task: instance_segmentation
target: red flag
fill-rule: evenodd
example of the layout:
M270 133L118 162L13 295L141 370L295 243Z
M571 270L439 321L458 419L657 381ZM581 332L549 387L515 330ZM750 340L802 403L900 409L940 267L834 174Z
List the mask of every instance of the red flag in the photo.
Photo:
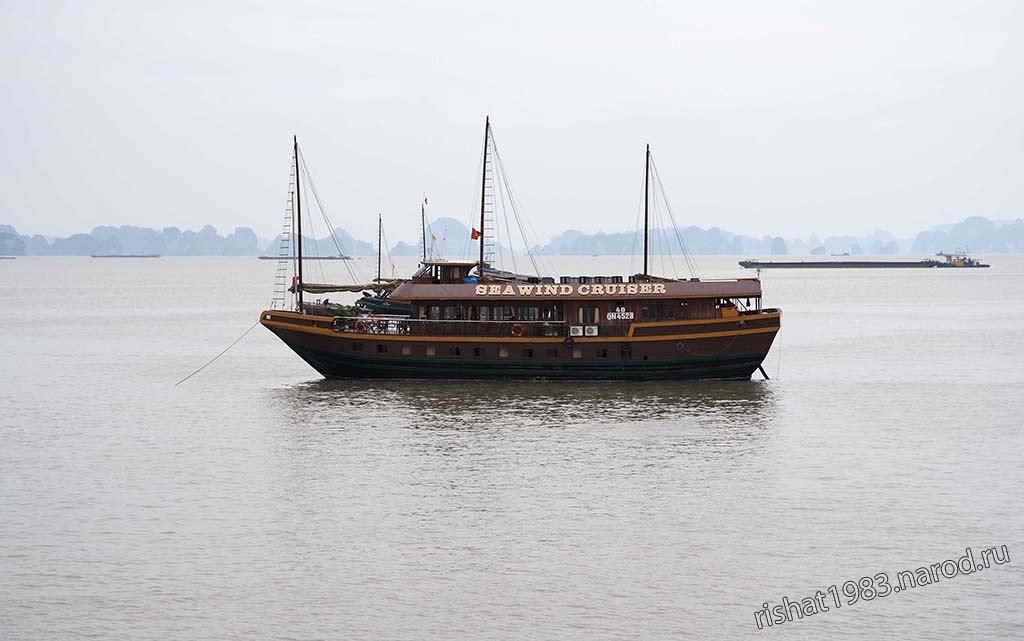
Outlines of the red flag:
M482 234L482 233L474 228L472 228L471 235L471 240L476 240L480 238Z

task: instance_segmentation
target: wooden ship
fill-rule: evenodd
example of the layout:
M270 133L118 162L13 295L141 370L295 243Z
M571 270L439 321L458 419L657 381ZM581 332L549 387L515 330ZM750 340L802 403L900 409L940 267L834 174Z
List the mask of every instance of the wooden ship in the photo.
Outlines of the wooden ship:
M523 378L640 380L749 379L762 364L780 327L781 310L762 307L762 287L757 277L730 280L676 279L653 275L649 269L651 157L649 145L645 156L643 272L627 276L524 276L495 269L484 259L491 127L486 120L481 193L480 230L473 230L473 239L480 241L477 259L456 261L424 257L411 279L381 280L361 285L335 285L305 282L303 275L299 149L295 142L294 218L298 227L291 307L261 311L260 322L324 377L332 378L410 378L455 379ZM324 301L310 302L307 297L335 292L356 292L368 290L408 308L404 314L351 314Z

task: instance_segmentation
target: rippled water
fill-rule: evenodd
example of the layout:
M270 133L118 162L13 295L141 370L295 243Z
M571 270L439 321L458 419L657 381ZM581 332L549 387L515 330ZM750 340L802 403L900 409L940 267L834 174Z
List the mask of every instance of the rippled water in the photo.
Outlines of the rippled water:
M0 265L0 639L214 639L739 639L987 639L1020 637L1024 618L1024 435L1024 256L990 256L991 270L765 272L766 304L784 309L783 329L765 367L774 380L733 383L326 382L260 327L223 358L179 388L176 382L241 334L269 301L274 264L247 258L127 260L25 258ZM1005 543L1011 563L762 630L755 627L755 610L867 575L914 568ZM627 259L572 258L555 267L568 273L627 272ZM737 276L734 258L700 257L706 276Z

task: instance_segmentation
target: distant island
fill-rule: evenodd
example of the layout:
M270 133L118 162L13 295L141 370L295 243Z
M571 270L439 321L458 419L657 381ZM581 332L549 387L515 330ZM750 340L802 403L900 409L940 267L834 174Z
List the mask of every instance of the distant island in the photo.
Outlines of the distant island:
M705 229L694 226L679 229L680 235L692 254L747 255L930 254L964 247L975 253L1024 252L1024 220L995 220L974 216L952 225L939 225L919 233L913 238L898 239L882 229L863 236L834 236L785 239L780 236L755 237L735 234L716 227ZM98 226L88 233L74 234L65 238L47 238L40 235L22 235L11 225L0 225L0 256L81 256L131 254L135 255L156 254L167 256L240 256L277 255L281 239L261 240L251 228L240 227L223 237L209 224L198 231L167 227L161 230L132 226ZM537 255L628 255L636 252L642 244L638 231L585 233L569 229L557 235L546 244L531 248ZM458 220L443 216L429 223L428 244L433 244L434 254L455 256L464 255L471 230ZM376 256L376 247L373 243L357 239L339 227L334 238L303 238L307 255L333 256L341 252L351 256ZM421 253L421 245L399 242L389 250L392 255L415 256ZM653 234L663 234L673 254L679 252L674 230L653 230ZM659 243L653 243L652 253L659 253Z

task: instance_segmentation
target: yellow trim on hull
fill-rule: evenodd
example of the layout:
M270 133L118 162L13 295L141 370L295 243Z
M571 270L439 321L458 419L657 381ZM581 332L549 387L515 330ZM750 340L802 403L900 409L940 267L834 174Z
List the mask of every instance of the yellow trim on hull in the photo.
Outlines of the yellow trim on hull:
M490 337L414 336L345 332L337 332L331 329L307 326L297 326L293 324L275 321L267 321L261 316L261 322L264 326L339 338L345 338L384 341L415 342L452 342L467 343L471 342L492 343L500 342L525 343L562 343L566 337ZM574 337L574 342L581 343L677 341L768 333L776 333L780 327L749 329L690 334L632 337ZM301 316L306 319L313 318L309 316Z
M781 312L770 312L752 316L750 315L743 315L725 318L690 320L660 321L638 322L631 323L627 336L632 338L636 329L659 327L688 326L692 325L742 321L745 320L755 320L777 318L781 317Z

